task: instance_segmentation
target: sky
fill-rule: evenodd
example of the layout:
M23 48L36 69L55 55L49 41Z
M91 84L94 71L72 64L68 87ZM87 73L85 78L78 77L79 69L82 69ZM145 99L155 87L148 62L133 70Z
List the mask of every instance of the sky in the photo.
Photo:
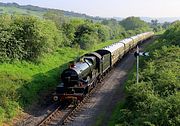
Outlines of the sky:
M5 2L3 3L11 2L15 2L21 5L34 5L42 7L52 8L69 11L72 11L80 13L84 13L91 16L110 17L127 17L131 16L150 17L156 17L154 18L161 17L180 17L180 0L0 0L0 2Z

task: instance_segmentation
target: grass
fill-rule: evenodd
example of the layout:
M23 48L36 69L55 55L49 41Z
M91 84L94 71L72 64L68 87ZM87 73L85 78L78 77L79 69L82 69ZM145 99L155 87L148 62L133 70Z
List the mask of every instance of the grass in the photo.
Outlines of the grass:
M101 112L96 120L96 122L94 126L99 126L103 124L103 120L105 116L105 112Z
M4 13L13 14L15 13L20 14L30 15L38 17L43 17L44 12L36 11L28 10L20 8L14 7L6 7L0 6L0 11L1 9L0 13Z
M48 54L42 58L39 64L36 64L28 62L23 62L17 61L12 64L5 63L0 65L0 110L2 109L1 113L5 116L1 117L4 119L10 119L16 115L22 109L26 108L26 106L31 104L34 102L38 102L40 99L40 93L43 91L49 90L55 87L56 84L58 84L58 77L61 71L65 68L66 68L66 64L71 60L75 59L79 54L80 53L84 53L85 52L81 50L77 53L76 49L66 48L62 48L52 54Z
M113 113L111 117L109 123L108 121L108 126L114 126L118 123L117 122L119 116L119 112L122 108L124 103L124 101L119 101L121 102L118 102L114 110L113 109Z
M59 82L59 77L61 72L66 68L67 68L68 62L73 60L82 55L93 50L99 49L111 44L115 42L117 42L117 40L111 40L97 45L92 49L87 51L79 49L72 48L66 47L60 48L55 52L44 55L40 60L39 58L39 62L35 63L23 61L15 61L12 63L4 63L0 64L0 124L1 126L4 121L8 122L14 117L16 116L23 111L25 111L28 107L34 103L37 103L41 102L42 104L42 96L43 92L48 92L49 90L53 90Z
M119 39L114 39L116 40L110 40L99 44L95 46L94 46L93 50L97 50L104 47L112 44L119 41Z

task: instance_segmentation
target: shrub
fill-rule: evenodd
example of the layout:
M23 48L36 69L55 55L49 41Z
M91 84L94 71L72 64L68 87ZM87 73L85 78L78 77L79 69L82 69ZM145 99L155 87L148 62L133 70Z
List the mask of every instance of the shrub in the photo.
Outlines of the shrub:
M1 124L5 118L5 111L0 105L0 126Z
M11 61L16 59L23 60L35 60L39 58L43 53L52 51L52 50L61 45L62 40L61 39L61 33L56 27L54 23L50 21L41 20L31 16L23 16L15 15L11 16L5 15L1 15L0 18L0 24L1 22L0 29L0 50L0 60L1 62L6 61Z

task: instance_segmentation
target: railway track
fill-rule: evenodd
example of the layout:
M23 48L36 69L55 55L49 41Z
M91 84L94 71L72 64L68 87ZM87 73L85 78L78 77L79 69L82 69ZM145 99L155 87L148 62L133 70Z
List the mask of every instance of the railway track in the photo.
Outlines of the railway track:
M68 123L74 120L74 116L75 118L77 114L76 113L80 111L81 111L82 106L86 103L88 102L88 100L91 96L93 94L99 90L104 84L106 79L104 78L108 78L108 76L116 69L113 69L107 73L103 78L102 80L104 81L97 83L96 87L92 89L92 90L79 104L75 107L71 107L67 106L64 110L61 106L59 106L50 114L38 124L38 126L51 125L63 125ZM135 50L136 49L134 49L129 52L131 54L133 54Z
M106 74L103 78L103 81L96 84L98 85L94 86L96 87L92 89L89 94L85 96L81 102L76 105L78 106L73 106L72 104L62 105L57 106L55 110L53 111L40 122L37 126L45 126L52 125L50 126L55 125L63 125L71 121L73 121L73 117L75 117L77 112L81 111L81 107L86 103L88 102L88 100L91 96L93 94L96 92L103 86L104 82L104 78L105 78L109 75L110 75L111 72L113 72L114 69L112 69L112 70Z

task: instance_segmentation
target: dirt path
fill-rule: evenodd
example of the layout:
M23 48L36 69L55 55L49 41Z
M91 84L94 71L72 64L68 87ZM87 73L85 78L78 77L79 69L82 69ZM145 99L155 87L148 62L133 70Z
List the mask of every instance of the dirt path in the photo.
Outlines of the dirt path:
M99 125L104 126L108 125L108 122L112 114L112 112L114 108L118 102L123 100L125 95L123 91L123 89L124 83L127 78L128 72L133 68L133 64L134 64L136 60L133 54L134 53L130 53L119 62L113 72L104 80L104 84L99 91L92 96L89 100L89 102L84 105L82 109L83 110L79 112L73 120L75 120L66 125L71 126L90 126ZM140 46L140 50L143 50L143 47L146 46L154 40L150 40L143 44L143 46Z

